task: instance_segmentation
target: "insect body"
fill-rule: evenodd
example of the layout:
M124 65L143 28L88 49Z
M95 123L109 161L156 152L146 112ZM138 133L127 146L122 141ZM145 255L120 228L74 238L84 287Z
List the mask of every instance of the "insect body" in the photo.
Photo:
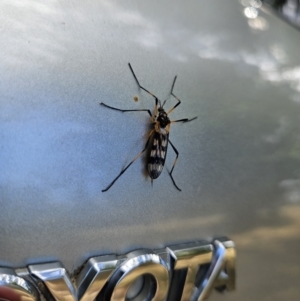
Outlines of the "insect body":
M102 190L102 192L109 190L116 181L130 166L133 163L147 150L151 140L152 144L148 160L148 172L152 182L159 177L163 169L166 158L168 145L169 142L174 151L176 155L176 157L171 170L169 174L175 187L180 191L181 190L176 184L173 178L172 173L177 161L179 154L177 150L169 139L169 135L170 127L172 123L181 122L186 122L191 121L197 118L197 117L190 119L186 118L172 121L171 122L168 116L176 107L180 105L181 101L173 94L173 90L177 76L175 76L172 86L171 95L174 96L177 102L168 112L165 112L164 107L166 100L161 105L161 102L156 96L140 85L134 72L129 62L129 67L139 87L140 88L152 96L155 100L154 117L151 112L151 111L147 109L133 110L124 110L109 106L101 102L100 105L104 106L111 109L123 112L142 111L148 112L150 116L152 123L154 127L150 132L146 144L144 148L119 174L109 185L106 189Z
M154 134L152 148L151 146L151 150L148 161L148 171L151 179L157 179L161 173L163 169L166 157L167 152L168 140L169 135L162 134L155 132Z

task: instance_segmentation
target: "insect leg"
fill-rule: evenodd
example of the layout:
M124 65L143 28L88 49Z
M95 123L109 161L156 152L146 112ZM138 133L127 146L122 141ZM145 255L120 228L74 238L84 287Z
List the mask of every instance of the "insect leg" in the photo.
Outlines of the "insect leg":
M190 119L186 118L178 120L171 121L171 123L181 122L185 123L186 122L192 121L198 118L196 117Z
M178 76L175 76L172 86L171 91L171 95L174 96L177 101L178 101L175 105L175 106L170 109L167 113L168 114L170 114L176 107L180 105L181 101L180 100L173 92L173 88L174 88L177 77Z
M173 149L176 154L176 157L171 170L169 173L170 176L175 187L180 191L182 190L176 185L174 178L173 180L173 178L172 173L174 168L176 164L178 159L179 153L175 147L169 139L168 140Z
M113 107L112 107L101 102L100 105L102 105L108 108L119 111L124 112L139 111L147 111L152 118L152 116L151 111L148 109L138 109L126 110Z
M155 98L155 111L153 112L156 112L158 99L155 95L140 85L140 84L129 62L128 65L133 75L133 78L134 76L136 82L140 88L141 89L148 93L149 94L153 97Z
M149 135L148 139L145 145L145 147L131 162L123 169L122 170L116 178L111 182L107 188L102 190L102 192L105 192L109 190L121 175L136 161L146 150L148 148L150 139L154 131L155 130L152 130Z

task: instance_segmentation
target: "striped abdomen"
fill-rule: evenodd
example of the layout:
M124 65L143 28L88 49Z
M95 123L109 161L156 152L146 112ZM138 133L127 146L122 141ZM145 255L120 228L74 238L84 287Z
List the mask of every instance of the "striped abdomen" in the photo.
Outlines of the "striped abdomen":
M151 178L154 179L158 178L161 173L163 169L166 157L167 152L168 140L168 134L163 134L156 132L155 132L151 149L148 161L148 171Z

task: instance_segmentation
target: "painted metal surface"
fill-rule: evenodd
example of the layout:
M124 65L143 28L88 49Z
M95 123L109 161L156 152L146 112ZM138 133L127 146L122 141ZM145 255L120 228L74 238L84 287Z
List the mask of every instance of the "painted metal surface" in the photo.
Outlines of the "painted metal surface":
M0 198L0 264L16 267L49 259L62 260L69 271L93 254L124 253L137 248L159 248L172 243L226 234L235 241L239 256L237 270L237 292L220 298L231 300L299 300L300 205L300 81L299 32L261 9L253 10L246 1L202 1L132 2L110 1L21 1L1 1L0 8L0 105ZM170 137L180 154L173 175L182 192L176 191L165 169L153 188L144 175L145 162L141 160L135 163L105 195L100 191L144 146L149 126L147 113L118 114L104 110L98 103L102 101L116 107L139 109L153 108L153 100L138 88L126 65L130 61L140 81L163 100L167 97L174 76L178 75L174 93L183 101L172 117L199 116L193 123L172 126ZM168 153L166 167L171 168L175 155Z

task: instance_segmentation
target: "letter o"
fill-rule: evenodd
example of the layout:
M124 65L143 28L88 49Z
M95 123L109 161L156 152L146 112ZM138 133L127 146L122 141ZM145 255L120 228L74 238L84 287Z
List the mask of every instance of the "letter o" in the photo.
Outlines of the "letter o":
M167 294L169 286L169 272L167 266L163 260L159 256L155 254L144 254L127 260L124 264L120 266L120 269L123 273L117 282L112 293L111 301L126 301L126 295L128 290L132 283L140 277L149 274L155 279L156 285L156 290L154 295L151 301L160 301L164 300Z
M0 269L0 300L17 301L38 301L39 299L37 293L35 289L30 282L26 280L21 277L14 275L11 273L3 273L4 269ZM9 269L5 269L10 272Z

